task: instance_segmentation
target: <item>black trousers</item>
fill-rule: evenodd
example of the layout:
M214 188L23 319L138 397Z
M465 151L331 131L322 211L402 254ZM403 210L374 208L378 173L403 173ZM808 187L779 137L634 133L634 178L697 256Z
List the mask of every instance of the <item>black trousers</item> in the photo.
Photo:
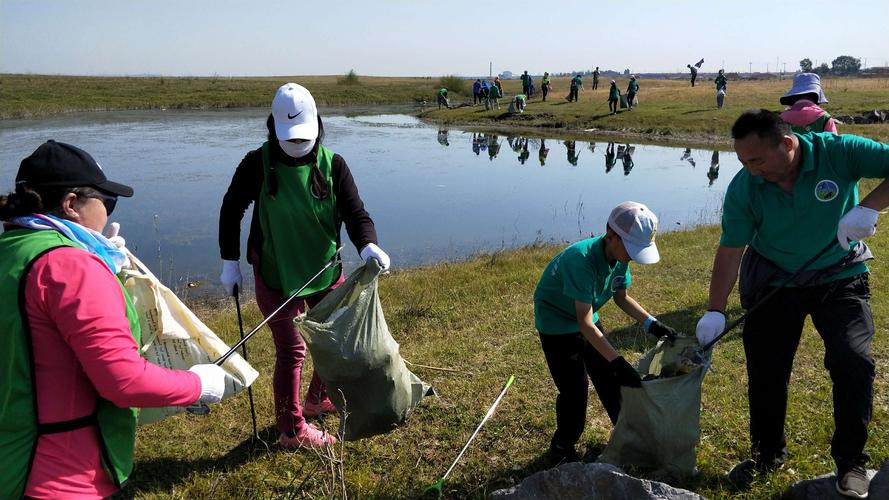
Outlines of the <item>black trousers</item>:
M578 87L571 86L569 90L569 101L578 101Z
M579 439L585 426L590 379L612 423L616 422L621 406L620 385L607 360L579 333L556 335L540 334L542 348L552 377L558 391L556 402L556 415L557 427L552 439L552 444L561 448L572 448ZM602 331L601 323L597 322L596 326Z
M831 444L831 453L839 468L865 464L868 458L864 451L871 414L875 365L871 355L871 344L874 333L874 324L869 303L870 293L867 273L821 285L802 288L786 288L779 291L747 319L743 331L743 340L747 362L751 444L754 458L762 465L781 465L787 454L784 426L787 406L788 389L794 357L799 344L805 319L809 314L825 346L824 364L830 375L833 385L834 432Z

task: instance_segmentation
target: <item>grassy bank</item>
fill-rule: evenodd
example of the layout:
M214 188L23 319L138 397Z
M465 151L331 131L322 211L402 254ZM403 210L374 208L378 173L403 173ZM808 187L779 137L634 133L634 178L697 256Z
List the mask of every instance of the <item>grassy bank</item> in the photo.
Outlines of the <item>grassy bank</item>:
M725 110L716 111L713 83L704 81L692 89L686 81L640 80L639 108L613 116L607 114L607 80L595 91L583 90L577 103L567 103L568 78L553 80L554 91L546 103L532 98L524 115L506 115L506 98L502 99L501 111L484 111L483 106L444 110L433 109L439 78L357 77L357 81L347 85L345 76L295 76L238 78L216 77L87 77L0 74L0 119L39 117L69 112L135 109L212 109L268 106L277 87L288 80L308 86L321 106L359 106L427 102L428 108L419 114L423 119L444 125L498 129L572 137L620 137L638 142L669 142L693 145L730 144L727 135L731 124L741 111L756 107L780 110L777 98L789 88L790 80L730 81ZM824 107L835 116L858 115L876 109L888 109L889 79L830 78L825 80L825 90L831 102ZM889 143L889 125L850 125L841 126L842 133L854 133ZM507 97L521 91L520 80L504 81ZM471 102L471 95L451 93L452 103ZM623 93L627 83L625 78L617 81ZM471 82L464 82L466 89L471 88Z
M142 498L326 498L343 485L352 498L414 498L445 471L509 375L516 374L517 382L453 474L445 492L449 498L482 498L493 490L511 485L545 467L543 456L554 428L554 391L533 325L532 292L541 271L560 246L536 246L481 256L470 261L395 272L381 280L381 297L388 322L405 358L413 363L455 369L458 373L415 368L416 373L435 386L439 396L425 399L405 426L386 435L347 444L340 450L344 482L339 483L328 467L333 464L310 452L289 452L250 444L250 420L246 394L220 404L208 417L180 416L139 430L137 449L137 472L127 493ZM731 491L721 477L730 466L748 455L745 358L738 336L727 338L714 352L715 373L708 374L703 390L702 437L698 454L700 477L684 486L711 498L766 498L781 494L795 481L829 472L833 466L828 452L832 427L831 383L823 367L823 345L809 323L796 359L787 422L791 456L786 468L742 494ZM659 239L663 262L652 266L635 266L631 295L667 323L690 335L704 309L711 263L718 238L718 227L703 227L694 230L664 234ZM873 350L877 365L873 424L868 449L877 467L889 457L887 383L889 376L889 298L886 260L872 262L873 307L877 330ZM269 331L260 332L250 344L251 361L262 375L254 387L262 436L271 443L275 438L271 388L273 348ZM653 341L610 303L601 315L611 340L628 359L635 359L652 346ZM586 431L579 445L594 452L604 446L611 426L595 395L591 394ZM199 305L198 314L229 342L237 338L237 324L231 303ZM880 230L871 243L878 257L889 252L889 231ZM246 305L248 328L261 320L253 302ZM741 314L735 299L728 316ZM329 417L326 424L335 430L337 420Z
M434 96L439 79L420 78L358 77L357 83L347 84L345 76L254 77L246 78L212 77L86 77L29 75L7 75L0 75L0 119L37 117L77 111L95 111L141 109L207 109L253 107L268 107L277 88L283 83L295 81L309 88L319 105L340 106L394 104L417 102Z
M472 125L482 127L518 127L570 134L585 133L604 137L615 135L651 140L692 143L713 142L729 143L728 131L739 114L749 109L762 107L779 111L784 108L777 102L790 86L790 80L730 81L723 111L716 109L714 84L705 80L692 89L687 81L657 80L640 80L639 106L632 111L609 115L607 100L609 84L606 79L601 82L598 90L590 90L588 78L584 82L586 89L580 92L578 102L567 103L569 79L561 78L553 81L554 90L545 103L538 96L531 100L523 114L507 115L508 99L501 99L501 110L484 111L484 106L464 107L448 110L429 110L420 114L422 118L446 125ZM868 111L889 109L889 79L827 78L823 84L830 102L823 106L834 116L859 115ZM889 125L849 125L840 126L841 133L857 134L885 142L889 141ZM521 81L511 80L504 82L504 92L509 97L521 91ZM617 81L621 93L625 93L628 80L624 78ZM459 97L452 100L452 104L471 101Z

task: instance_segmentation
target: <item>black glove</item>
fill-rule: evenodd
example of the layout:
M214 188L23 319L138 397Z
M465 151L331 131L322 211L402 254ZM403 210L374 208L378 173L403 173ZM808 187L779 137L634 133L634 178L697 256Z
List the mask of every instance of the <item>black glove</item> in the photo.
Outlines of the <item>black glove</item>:
M638 372L621 356L619 356L610 362L610 366L620 385L630 387L637 388L641 387L642 381Z
M672 328L658 321L653 321L649 327L648 332L658 338L665 337L672 341L677 339L677 332Z

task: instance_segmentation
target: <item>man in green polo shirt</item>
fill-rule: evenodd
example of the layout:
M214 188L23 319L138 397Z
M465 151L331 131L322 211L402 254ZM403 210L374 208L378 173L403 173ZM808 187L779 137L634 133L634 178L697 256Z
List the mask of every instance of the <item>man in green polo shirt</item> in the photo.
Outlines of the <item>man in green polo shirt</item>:
M742 114L732 127L735 150L744 168L732 179L724 198L722 233L711 277L708 312L698 322L696 335L703 346L724 330L726 302L740 272L741 302L747 309L833 241L833 246L804 273L748 316L742 333L747 363L752 458L735 465L728 477L737 484L746 485L755 475L778 469L787 457L784 429L788 387L794 358L806 316L810 316L826 347L825 365L834 383L833 397L835 428L830 450L837 467L837 491L852 498L866 498L869 483L864 467L868 458L864 450L870 421L875 365L870 353L874 324L869 304L868 270L864 262L871 254L861 240L874 234L878 212L889 205L889 183L883 182L859 203L857 183L860 178L886 178L889 174L889 145L850 135L839 136L829 133L794 134L775 112L756 110Z
M552 377L557 388L556 413L557 428L552 438L549 453L552 462L576 461L575 445L584 430L589 382L591 380L612 423L616 422L621 406L621 386L641 388L641 380L637 371L615 350L604 336L604 330L598 316L598 310L613 297L616 304L628 315L643 325L648 332L660 338L664 336L675 339L676 334L673 329L659 322L626 293L631 281L629 261L650 264L660 260L655 241L657 218L644 204L624 201L610 213L604 235L583 240L568 247L554 257L541 276L534 293L535 325L540 335L541 345Z

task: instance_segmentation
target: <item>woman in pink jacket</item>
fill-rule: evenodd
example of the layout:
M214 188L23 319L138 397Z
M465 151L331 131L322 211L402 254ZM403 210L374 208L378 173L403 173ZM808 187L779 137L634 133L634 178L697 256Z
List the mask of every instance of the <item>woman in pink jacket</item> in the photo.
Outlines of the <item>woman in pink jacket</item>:
M20 164L14 192L0 198L0 217L5 223L0 240L0 414L0 498L41 498L100 499L116 493L132 472L137 407L187 406L197 402L218 403L224 390L224 372L216 365L197 365L186 371L164 369L148 362L139 355L139 323L131 300L116 275L126 258L120 248L124 241L115 235L112 242L100 234L119 196L132 197L133 188L109 181L91 155L68 144L48 140Z

